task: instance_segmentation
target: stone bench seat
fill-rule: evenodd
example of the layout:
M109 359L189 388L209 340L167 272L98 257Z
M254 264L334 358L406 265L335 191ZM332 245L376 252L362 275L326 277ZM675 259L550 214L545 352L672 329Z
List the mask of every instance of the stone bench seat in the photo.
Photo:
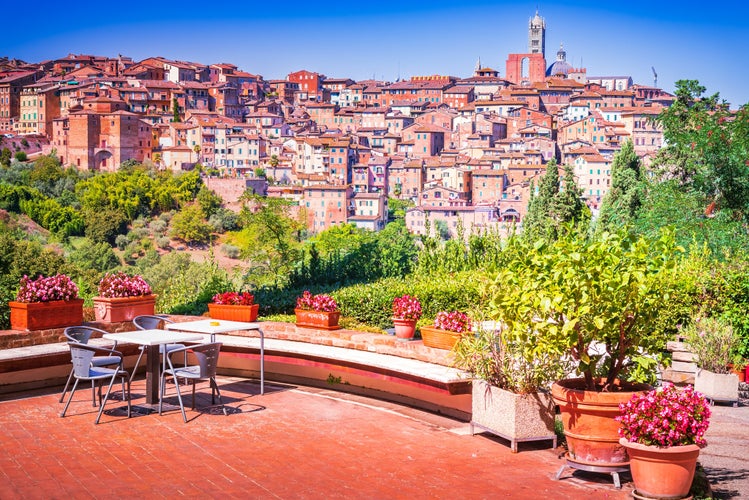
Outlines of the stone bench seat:
M287 323L261 322L265 337L265 383L278 382L318 386L389 400L466 420L470 419L470 381L465 373L451 366L451 352L427 347L419 340L403 342L390 335L346 330L324 331L300 327ZM70 360L69 349L64 341L4 349L0 349L0 395L36 388L62 385L69 372ZM223 343L218 374L259 379L260 339L256 332L233 332L216 335L216 340ZM139 350L136 344L119 344L118 348L126 357L126 369L131 369ZM131 324L105 325L90 323L96 327L112 331L132 330ZM106 345L108 341L101 339L91 339L93 345ZM175 322L191 320L196 318L175 316ZM45 334L45 338L55 340L54 335Z

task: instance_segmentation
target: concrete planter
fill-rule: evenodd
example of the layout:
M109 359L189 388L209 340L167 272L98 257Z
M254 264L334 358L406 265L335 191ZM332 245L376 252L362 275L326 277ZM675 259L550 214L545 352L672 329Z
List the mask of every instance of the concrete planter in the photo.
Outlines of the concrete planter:
M94 310L96 321L106 323L114 323L130 321L137 316L142 315L153 315L155 310L156 295L144 295L146 296L123 297L112 298L96 296L92 298L94 305Z
M737 375L732 373L726 374L718 374L702 369L698 369L695 375L694 387L696 391L700 392L713 402L723 402L732 403L736 407L738 403L738 392L739 380Z
M557 443L556 435L554 431L554 405L549 393L517 394L492 386L482 380L474 380L472 384L472 408L471 429L472 435L476 427L511 441L511 452L517 452L517 443L527 441L552 440L555 448Z

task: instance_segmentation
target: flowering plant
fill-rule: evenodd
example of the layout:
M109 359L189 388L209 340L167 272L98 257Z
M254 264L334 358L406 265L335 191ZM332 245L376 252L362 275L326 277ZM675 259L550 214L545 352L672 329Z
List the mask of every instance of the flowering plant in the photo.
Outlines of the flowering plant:
M392 308L393 312L393 316L395 319L408 320L418 320L422 314L422 307L417 297L408 295L402 295L404 296L394 298Z
M456 311L446 312L448 311L442 311L437 314L434 323L434 327L444 330L447 330L458 333L471 332L471 323L468 315L462 312Z
M218 293L212 297L212 303L222 305L237 305L250 306L254 304L254 296L248 292L243 292L239 293L235 292L225 292L223 293Z
M666 384L663 388L642 394L636 394L626 403L620 404L621 415L617 419L621 424L619 435L632 442L660 447L666 447L695 444L702 447L706 445L704 435L709 425L709 419L711 412L709 404L702 394L694 391L693 386L688 386L683 391L670 384Z
M66 274L58 274L51 277L44 277L40 275L36 280L32 280L28 276L24 275L20 282L20 287L16 299L19 302L28 303L58 301L62 300L66 301L73 300L78 298L78 287Z
M338 312L338 305L334 298L326 294L319 294L313 295L308 290L304 291L302 296L297 298L296 309L311 310L323 312Z
M702 318L698 317L684 329L683 335L691 351L696 357L696 363L703 369L714 373L723 374L730 373L729 363L740 361L735 352L738 348L740 339L738 334L727 320L720 318L706 317Z
M116 273L106 273L98 285L98 296L106 298L119 298L151 295L152 291L150 286L140 275L130 276L121 271Z

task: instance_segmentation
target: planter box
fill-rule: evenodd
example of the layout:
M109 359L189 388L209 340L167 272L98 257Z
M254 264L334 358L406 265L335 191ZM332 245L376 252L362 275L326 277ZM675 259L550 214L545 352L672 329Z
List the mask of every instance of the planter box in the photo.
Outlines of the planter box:
M462 334L452 331L440 329L434 327L424 326L420 328L423 344L426 346L435 348L451 350L458 341Z
M75 299L68 301L59 301L28 303L9 301L11 326L12 330L23 330L30 331L52 329L83 324L83 299Z
M137 316L142 315L154 315L156 295L145 295L147 296L123 297L115 298L93 297L94 310L96 321L106 323L113 323L130 321Z
M333 330L340 329L338 323L340 316L340 312L326 312L309 310L295 309L296 319L297 326L327 330Z
M737 375L732 373L728 374L718 374L702 369L698 369L695 375L694 389L699 392L712 401L733 403L735 407L738 403L738 392L739 380Z
M209 303L208 306L209 312L209 316L214 319L218 319L230 321L249 322L253 322L257 319L259 311L259 304L254 304L250 306L244 305L218 304Z
M516 394L490 385L482 380L473 380L472 385L472 406L471 433L474 434L474 427L478 427L483 430L499 436L511 442L511 451L517 453L517 442L545 440L552 440L554 449L557 445L557 439L554 429L555 418L554 407L550 394L546 393L524 394Z

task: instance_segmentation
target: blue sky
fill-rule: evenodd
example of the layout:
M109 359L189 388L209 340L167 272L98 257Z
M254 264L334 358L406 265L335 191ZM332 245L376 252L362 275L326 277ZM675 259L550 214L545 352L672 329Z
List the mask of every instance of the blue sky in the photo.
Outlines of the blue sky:
M11 2L2 10L6 21L0 34L0 55L34 62L79 53L113 56L121 54L140 60L153 55L208 64L226 61L269 79L284 78L287 73L304 68L334 77L393 79L415 75L448 74L460 77L470 76L478 59L504 76L507 54L527 52L527 24L537 8L547 24L546 61L551 65L562 42L570 64L587 67L588 76L629 75L638 83L653 85L652 66L657 70L659 86L670 92L678 79L697 79L711 94L717 92L735 107L749 102L749 57L745 48L749 34L749 2L738 0L717 0L695 8L691 2L664 0L657 2L621 2L580 0L532 3L443 0L356 2L200 2L193 0L155 4L144 2L95 2L87 0L74 3L38 3ZM34 18L33 27L23 20Z

